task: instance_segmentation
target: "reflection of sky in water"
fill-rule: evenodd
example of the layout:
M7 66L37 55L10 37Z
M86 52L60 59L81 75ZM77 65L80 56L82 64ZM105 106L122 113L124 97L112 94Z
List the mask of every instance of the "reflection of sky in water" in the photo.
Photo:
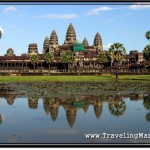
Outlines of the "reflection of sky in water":
M135 133L150 133L150 129L149 128L150 122L147 121L145 117L148 111L143 105L143 100L130 100L130 98L124 98L125 103L126 105L126 109L122 116L117 117L112 114L109 109L109 105L108 101L103 101L102 106L102 111L97 116L95 113L93 104L89 104L87 112L82 109L84 108L77 108L76 112L76 116L71 128L69 124L67 118L66 111L63 106L59 106L58 114L54 121L49 111L47 114L44 109L43 99L39 97L37 108L33 109L29 108L29 103L28 98L19 98L15 98L13 103L8 104L6 99L0 97L0 113L3 119L0 125L0 143L120 143L150 143L148 139L140 139L136 140L132 139L113 139L115 140L107 139L86 139L84 134L93 133L91 134L97 133L95 134L102 133Z

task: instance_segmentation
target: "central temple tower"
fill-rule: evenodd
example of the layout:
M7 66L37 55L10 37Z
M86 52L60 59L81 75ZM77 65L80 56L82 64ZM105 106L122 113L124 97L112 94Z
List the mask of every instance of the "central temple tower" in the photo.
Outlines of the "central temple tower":
M64 43L64 45L70 45L77 42L76 38L76 34L73 26L72 23L70 23L66 33L66 39Z

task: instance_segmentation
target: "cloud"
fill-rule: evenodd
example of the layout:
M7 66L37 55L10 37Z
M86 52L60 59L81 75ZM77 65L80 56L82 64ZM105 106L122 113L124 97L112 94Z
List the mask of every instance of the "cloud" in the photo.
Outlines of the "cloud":
M141 3L140 2L138 3L134 3L134 4L129 6L128 8L134 10L144 9L148 9L149 8L150 10L150 3L147 2L143 3L145 2Z
M87 12L87 15L96 15L101 14L99 13L103 11L107 11L112 10L112 8L105 6L97 8L91 10Z
M16 11L17 9L13 6L9 6L5 8L4 11L5 12Z
M46 14L44 15L35 16L35 18L39 18L48 19L71 19L76 18L79 16L75 14Z
M104 50L105 49L109 49L109 47L114 43L110 43L106 45L103 45Z
M117 21L116 20L116 19L110 19L105 22L110 23Z
M21 50L17 50L16 56L17 55L21 55Z

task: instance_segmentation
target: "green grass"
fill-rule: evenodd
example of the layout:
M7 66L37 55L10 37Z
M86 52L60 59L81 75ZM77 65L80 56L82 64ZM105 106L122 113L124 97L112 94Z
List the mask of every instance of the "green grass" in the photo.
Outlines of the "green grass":
M85 81L95 82L100 81L111 81L115 80L115 76L109 75L92 75L88 76L0 76L0 82L36 82L34 81L40 82L45 81L50 82L65 81L63 82L68 81L74 81L78 82ZM150 81L150 75L120 75L119 78L120 81L124 80L129 81L127 80L131 81L133 80L144 81Z

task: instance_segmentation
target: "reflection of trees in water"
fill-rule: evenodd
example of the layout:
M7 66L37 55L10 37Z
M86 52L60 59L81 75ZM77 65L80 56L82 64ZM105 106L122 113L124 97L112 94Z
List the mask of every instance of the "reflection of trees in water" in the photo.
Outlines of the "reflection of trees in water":
M3 119L2 120L2 115L0 113L0 125L2 123Z
M116 97L111 99L109 102L109 109L112 115L113 114L115 116L119 116L123 115L126 109L125 101L120 97L116 96Z
M150 112L148 112L145 117L147 121L150 121Z
M28 100L29 108L33 109L37 109L38 105L38 99L40 98L36 97L28 97Z
M147 96L144 96L143 104L146 109L150 111L150 95L145 95Z
M147 121L150 121L150 95L145 95L147 96L144 96L143 104L145 108L149 111L146 115L145 117Z
M5 99L7 100L7 104L12 105L13 104L16 97L14 96L6 96Z

